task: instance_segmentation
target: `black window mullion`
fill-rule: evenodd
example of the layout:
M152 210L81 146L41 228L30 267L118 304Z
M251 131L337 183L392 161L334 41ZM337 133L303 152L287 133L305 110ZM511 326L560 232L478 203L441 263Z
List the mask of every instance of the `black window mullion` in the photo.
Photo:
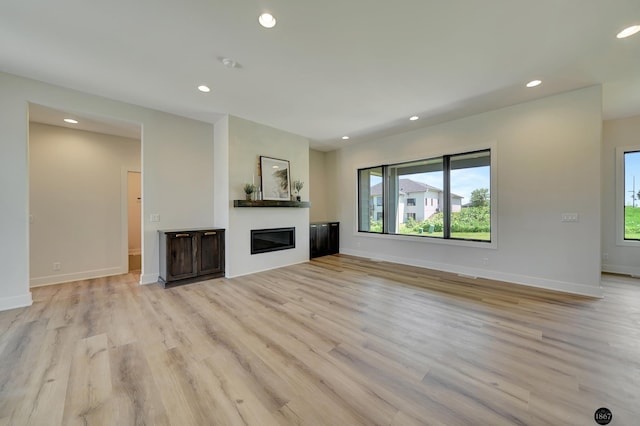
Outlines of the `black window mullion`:
M391 218L395 217L396 208L392 199L392 192L394 192L395 185L391 181L392 177L390 175L391 169L387 166L382 166L383 184L383 229L383 233L388 234L392 232L391 225Z
M450 156L444 156L443 159L443 227L443 239L449 239L451 234L450 230L451 218L451 201L450 193L451 195L450 184L450 170L451 172Z

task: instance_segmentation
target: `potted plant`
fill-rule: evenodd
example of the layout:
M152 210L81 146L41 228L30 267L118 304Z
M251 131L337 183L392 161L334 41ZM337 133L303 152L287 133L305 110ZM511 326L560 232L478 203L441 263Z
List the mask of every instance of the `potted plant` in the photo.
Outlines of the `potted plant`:
M246 195L246 200L248 200L248 201L252 200L252 195L256 190L256 186L253 184L248 183L244 185L244 191Z
M304 184L305 183L299 180L295 180L292 184L293 189L296 191L296 199L297 201L301 201L300 190L303 188Z

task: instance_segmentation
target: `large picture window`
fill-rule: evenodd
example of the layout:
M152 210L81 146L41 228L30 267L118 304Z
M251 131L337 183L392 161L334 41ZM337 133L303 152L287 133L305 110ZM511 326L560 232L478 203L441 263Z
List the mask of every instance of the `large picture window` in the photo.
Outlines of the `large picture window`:
M630 151L624 153L624 240L631 240L640 241L640 151Z
M491 158L490 149L466 153L456 154L404 163L386 165L358 170L359 231L425 237L491 242L490 176Z

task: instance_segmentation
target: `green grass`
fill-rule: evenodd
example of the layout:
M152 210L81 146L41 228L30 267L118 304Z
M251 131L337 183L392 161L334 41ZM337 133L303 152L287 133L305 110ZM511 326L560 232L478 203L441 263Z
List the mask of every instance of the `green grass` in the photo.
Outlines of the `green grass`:
M452 238L467 239L475 240L490 241L491 236L490 232L452 232L451 235Z
M635 207L625 206L625 239L633 239L640 240L640 207Z
M486 241L490 241L490 232L451 232L451 238L460 239L477 240ZM444 235L443 232L435 232L431 233L425 232L421 233L417 232L408 232L403 228L403 224L401 224L401 228L399 233L403 235L416 235L426 237L430 237L443 238Z

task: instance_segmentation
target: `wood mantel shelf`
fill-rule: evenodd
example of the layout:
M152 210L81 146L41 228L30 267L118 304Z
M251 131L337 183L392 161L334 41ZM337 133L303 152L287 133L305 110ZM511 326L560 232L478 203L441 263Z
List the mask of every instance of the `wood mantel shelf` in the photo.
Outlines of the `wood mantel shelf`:
M301 208L309 208L311 204L309 201L291 201L269 200L233 200L233 207L278 207Z

